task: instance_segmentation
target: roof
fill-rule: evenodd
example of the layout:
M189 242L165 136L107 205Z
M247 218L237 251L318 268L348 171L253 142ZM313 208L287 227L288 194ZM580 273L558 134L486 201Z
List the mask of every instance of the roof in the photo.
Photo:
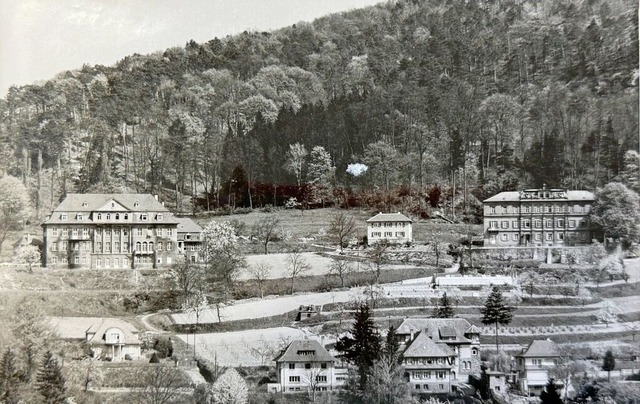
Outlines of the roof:
M45 221L44 224L57 224L61 223L88 224L94 223L91 219L89 213L94 212L149 212L166 213L167 217L162 220L162 223L169 224L177 223L170 211L151 194L68 194L65 198L53 211L50 218ZM113 208L106 208L106 206L111 200L117 205ZM63 213L67 213L68 217L65 221L59 217ZM78 218L78 214L82 214L82 219ZM153 217L149 223L153 223Z
M408 217L398 212L399 213L379 213L365 221L368 223L375 222L413 222Z
M544 190L527 189L529 190L517 191L509 191L501 192L483 201L484 203L489 202L515 202L523 200L530 201L548 201L552 200L571 201L591 201L595 200L595 196L592 192L584 190L569 190L551 189L546 191L564 195L564 197L548 198L543 198L533 197L525 198L524 195L533 195L539 191L543 191Z
M465 318L432 318L410 317L405 319L395 332L398 334L410 334L412 331L415 332L423 330L437 331L441 328L447 328L455 330L459 335L463 335L470 329L471 325Z
M545 340L536 340L532 341L528 348L524 349L522 353L516 355L514 356L521 357L559 357L560 355L559 350L557 344L553 341L549 339Z
M201 233L204 229L191 219L186 217L177 217L176 219L178 222L177 233Z
M86 339L86 333L90 330L99 330L104 324L104 331L112 326L122 329L125 334L127 342L139 343L139 339L132 334L137 331L133 325L123 320L116 318L86 317L50 317L49 321L53 328L61 339Z
M310 340L294 340L273 360L278 363L283 362L331 362L336 360L317 340L308 339ZM314 351L313 355L305 354L301 354L304 352Z
M140 344L140 341L137 335L139 331L129 323L123 320L114 318L102 318L101 321L94 323L86 330L88 344L103 344L103 337L110 328L117 328L122 330L125 336L124 341L128 344ZM89 334L95 334L89 338Z
M409 345L406 349L403 354L404 357L448 357L455 356L454 352L444 343L438 343L428 336L427 332L420 332L416 337Z
M474 325L471 325L471 327L465 331L465 334L480 334L481 332L479 328Z

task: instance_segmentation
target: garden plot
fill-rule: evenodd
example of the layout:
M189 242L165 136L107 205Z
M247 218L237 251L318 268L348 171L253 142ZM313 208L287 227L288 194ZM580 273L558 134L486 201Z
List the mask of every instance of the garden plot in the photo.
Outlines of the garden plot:
M289 275L289 254L283 253L270 254L250 255L246 256L247 266L252 267L262 264L266 265L270 268L269 279L274 279L287 278ZM332 263L331 259L312 252L303 252L302 256L305 262L310 265L310 270L300 274L303 276L319 276L327 274ZM238 280L248 280L253 278L248 268L244 268L239 273Z
M294 339L303 339L309 337L308 331L286 327L219 333L197 334L196 341L196 351L198 355L212 361L217 361L218 365L235 367L240 366L257 366L265 364L271 364L276 355ZM182 334L177 336L193 348L193 334Z

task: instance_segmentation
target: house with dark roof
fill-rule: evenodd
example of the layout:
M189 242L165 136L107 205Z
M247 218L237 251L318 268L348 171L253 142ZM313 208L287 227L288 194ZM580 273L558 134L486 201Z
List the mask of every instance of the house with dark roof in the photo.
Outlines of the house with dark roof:
M403 363L409 375L409 383L413 391L425 393L434 392L450 392L457 389L458 385L469 382L469 375L480 375L480 330L463 318L406 318L396 331L401 344L405 347L403 354Z
M268 390L274 392L292 393L312 390L319 391L332 391L343 386L347 378L346 369L339 369L335 367L336 360L318 341L310 339L292 341L274 360L276 364L277 382L268 384Z
M201 251L202 243L201 235L203 228L191 219L186 217L179 217L175 219L178 221L177 232L177 244L178 252L186 257L187 261L193 263L200 262L204 259Z
M522 392L532 394L540 394L544 389L550 377L549 372L558 364L561 355L558 346L554 341L549 339L545 340L534 340L520 353L515 355L516 363L516 369L518 373L519 385Z
M175 258L177 249L177 227L179 222L171 213L155 196L147 194L68 194L62 202L54 209L49 217L43 224L43 246L42 257L44 266L58 268L88 268L95 269L122 268L156 268L171 264Z
M592 192L581 190L551 189L543 188L509 192L501 192L483 201L484 231L484 245L501 247L524 246L548 246L581 245L590 244L592 239L591 226L589 219L590 210L595 198Z
M383 241L400 244L405 243L410 243L413 241L412 234L412 220L406 216L398 212L399 213L380 213L370 218L366 221L367 225L367 240L369 245L375 244Z

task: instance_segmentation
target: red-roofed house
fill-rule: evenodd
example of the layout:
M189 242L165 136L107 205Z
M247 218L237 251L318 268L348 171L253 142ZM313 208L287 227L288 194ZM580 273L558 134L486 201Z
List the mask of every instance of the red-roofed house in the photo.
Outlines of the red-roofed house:
M560 353L557 344L551 340L535 340L519 354L515 355L516 361L516 369L519 374L519 382L521 391L527 393L540 394L544 389L549 379L549 370L553 369L558 363L560 357Z
M334 368L336 360L317 340L294 340L275 358L277 375L277 383L269 383L268 390L275 392L280 391L288 393L307 391L312 388L318 391L331 391L344 385L346 378L346 370Z
M399 212L397 213L380 213L372 217L366 221L367 225L367 240L370 245L383 241L387 241L391 243L412 243L412 220Z

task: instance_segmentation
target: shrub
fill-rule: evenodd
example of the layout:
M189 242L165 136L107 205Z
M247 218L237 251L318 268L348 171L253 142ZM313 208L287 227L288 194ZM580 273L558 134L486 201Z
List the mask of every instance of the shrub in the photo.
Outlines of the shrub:
M160 360L157 354L155 353L153 353L149 361L149 363L153 363L156 364L160 362Z
M164 358L173 356L173 349L174 351L173 344L171 338L160 337L155 340L154 344L154 348L157 352L159 358Z

